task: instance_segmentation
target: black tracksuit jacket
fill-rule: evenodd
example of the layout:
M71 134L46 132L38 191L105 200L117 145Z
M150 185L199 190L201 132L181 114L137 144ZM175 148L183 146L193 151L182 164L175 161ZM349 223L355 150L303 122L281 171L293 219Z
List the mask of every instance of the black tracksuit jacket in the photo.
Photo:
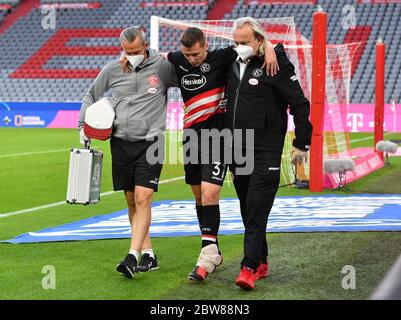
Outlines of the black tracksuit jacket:
M280 69L275 77L267 76L265 71L262 67L263 63L263 57L252 57L246 67L242 80L240 80L240 70L239 63L235 61L228 70L226 91L227 97L227 107L225 119L226 127L232 129L254 129L255 140L254 151L263 151L282 152L288 121L287 110L289 105L290 113L294 116L295 132L295 138L292 145L301 150L307 151L311 145L312 126L309 120L310 106L309 102L305 97L294 71L294 66L289 60L281 43L275 47L276 54Z

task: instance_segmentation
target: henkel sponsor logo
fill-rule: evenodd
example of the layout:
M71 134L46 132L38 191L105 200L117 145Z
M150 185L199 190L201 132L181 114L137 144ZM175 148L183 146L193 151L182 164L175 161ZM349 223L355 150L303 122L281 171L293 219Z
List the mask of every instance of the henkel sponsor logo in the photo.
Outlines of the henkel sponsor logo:
M206 79L204 76L195 74L189 74L185 76L184 76L181 81L181 84L184 89L191 91L196 90L202 87L206 84Z

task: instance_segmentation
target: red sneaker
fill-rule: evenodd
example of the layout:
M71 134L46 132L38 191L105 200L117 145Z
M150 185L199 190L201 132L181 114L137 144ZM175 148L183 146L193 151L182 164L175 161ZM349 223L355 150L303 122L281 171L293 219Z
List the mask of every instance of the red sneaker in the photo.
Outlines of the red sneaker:
M268 277L269 276L269 272L268 263L265 264L261 263L258 268L255 275L255 280L259 280L259 279Z
M254 289L255 275L254 269L253 271L252 269L245 267L243 267L240 272L239 276L236 279L235 284L245 290L250 290Z

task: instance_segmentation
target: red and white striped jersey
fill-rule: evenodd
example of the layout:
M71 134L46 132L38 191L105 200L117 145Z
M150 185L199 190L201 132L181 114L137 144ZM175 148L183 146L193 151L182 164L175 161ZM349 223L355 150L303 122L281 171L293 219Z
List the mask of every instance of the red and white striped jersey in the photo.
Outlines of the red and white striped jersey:
M168 53L168 59L175 67L177 72L179 85L184 102L184 129L189 128L197 129L208 128L216 128L216 121L213 121L213 117L220 114L224 115L226 106L225 91L226 75L228 66L236 59L237 55L236 51L231 47L208 52L206 59L199 67L192 67L180 51Z

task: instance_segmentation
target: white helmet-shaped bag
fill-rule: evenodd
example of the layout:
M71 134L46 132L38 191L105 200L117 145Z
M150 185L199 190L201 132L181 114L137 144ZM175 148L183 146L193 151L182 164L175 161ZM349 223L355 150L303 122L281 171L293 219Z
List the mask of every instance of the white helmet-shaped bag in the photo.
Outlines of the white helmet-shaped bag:
M112 131L113 123L115 116L115 111L108 98L102 98L102 99L88 107L86 110L84 124L84 131L85 135L89 138L100 140L106 140L111 137Z

